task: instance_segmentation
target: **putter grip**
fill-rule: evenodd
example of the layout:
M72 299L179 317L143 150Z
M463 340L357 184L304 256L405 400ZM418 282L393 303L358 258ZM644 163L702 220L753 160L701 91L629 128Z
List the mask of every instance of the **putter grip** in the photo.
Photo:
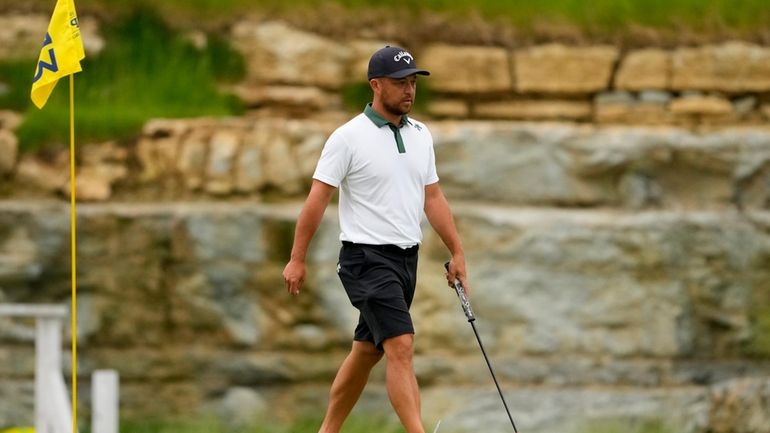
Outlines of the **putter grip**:
M475 321L475 317L473 312L469 301L466 296L465 291L461 283L458 279L455 279L453 285L457 295L460 300L463 311L467 318L469 323ZM447 271L449 271L449 262L445 262L444 266Z

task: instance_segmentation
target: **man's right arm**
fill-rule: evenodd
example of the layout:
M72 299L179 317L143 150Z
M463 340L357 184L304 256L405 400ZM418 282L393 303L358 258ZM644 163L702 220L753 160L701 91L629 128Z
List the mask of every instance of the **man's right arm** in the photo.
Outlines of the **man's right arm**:
M290 260L283 272L286 289L292 295L298 295L305 278L305 259L309 244L319 225L325 211L336 188L318 180L314 179L310 191L296 224L294 240Z

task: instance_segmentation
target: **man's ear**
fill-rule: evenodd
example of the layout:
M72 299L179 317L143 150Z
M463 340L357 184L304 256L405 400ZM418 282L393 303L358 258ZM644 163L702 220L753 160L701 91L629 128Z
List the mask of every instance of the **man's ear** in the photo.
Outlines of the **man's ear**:
M375 78L369 80L370 87L374 93L378 93L380 89L380 86L381 84L379 80Z

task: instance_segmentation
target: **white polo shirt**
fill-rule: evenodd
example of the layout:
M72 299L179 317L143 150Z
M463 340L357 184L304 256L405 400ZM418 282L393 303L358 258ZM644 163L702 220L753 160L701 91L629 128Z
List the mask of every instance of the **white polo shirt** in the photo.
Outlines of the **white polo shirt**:
M313 178L340 189L339 208L340 230L340 240L366 244L391 244L406 248L422 242L420 224L424 210L425 186L438 182L432 136L424 124L402 116L401 124L397 127L383 118L373 110L370 103L363 112L340 127L330 136L324 147Z

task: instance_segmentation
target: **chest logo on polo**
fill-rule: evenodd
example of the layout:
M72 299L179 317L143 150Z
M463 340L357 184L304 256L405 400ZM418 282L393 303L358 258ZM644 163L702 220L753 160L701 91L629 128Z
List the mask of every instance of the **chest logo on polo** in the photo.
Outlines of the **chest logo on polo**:
M394 56L394 61L398 62L402 60L402 59L408 64L410 64L413 59L412 55L409 53L405 51L400 51L399 53Z

